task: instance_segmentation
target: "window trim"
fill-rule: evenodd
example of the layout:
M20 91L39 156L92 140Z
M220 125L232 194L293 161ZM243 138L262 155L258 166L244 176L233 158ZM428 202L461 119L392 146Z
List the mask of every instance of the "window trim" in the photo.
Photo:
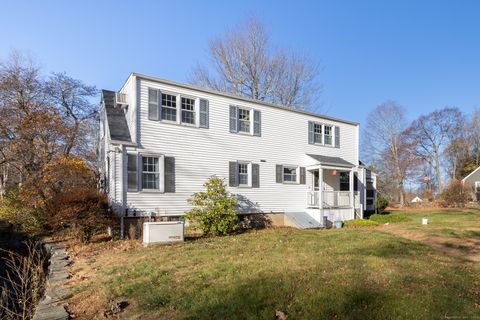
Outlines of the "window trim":
M142 191L153 192L161 192L162 190L163 178L164 171L162 167L163 159L162 157L151 155L141 155L142 158L141 163L141 171L140 173L142 178L141 179L141 184L142 182L141 189ZM145 159L148 158L158 159L158 189L156 188L148 188L144 187L144 181L145 183L144 175L145 173L150 174L157 174L157 172L153 172L147 171L147 173L144 169L144 159Z
M282 180L284 184L299 184L300 177L300 166L292 165L282 165ZM285 180L285 168L294 168L295 170L295 181L293 181Z
M187 126L197 127L199 115L199 102L198 104L199 99L197 98L192 97L184 95L179 95L180 97L180 107L179 105L180 111L180 117L179 119L181 124ZM193 119L194 123L190 123L186 122L183 121L183 106L182 99L186 99L193 100L193 110L184 110L187 112L192 112L193 114Z
M128 193L164 193L165 179L165 169L164 165L165 161L165 156L166 155L152 152L143 152L127 151L128 153L136 155L140 166L141 166L141 172L137 164L137 190L135 191L131 190L127 190ZM143 188L143 160L139 162L139 157L154 157L159 158L159 189L149 189Z
M237 127L238 125L237 132L238 134L249 135L253 135L253 108L249 107L237 106ZM249 130L248 132L244 131L240 131L240 121L242 121L246 122L246 120L240 120L240 110L244 110L248 111L249 121L248 119L249 125Z
M159 116L160 121L162 122L177 123L178 121L178 115L179 103L178 95L159 90L160 98L161 108ZM169 106L164 106L163 103L163 95L173 96L175 104L175 108L173 108ZM163 116L163 112L165 108L171 110L175 110L175 120L168 119L164 119Z
M208 101L210 100L206 97L202 97L170 91L147 86L147 119L151 121L157 121L166 124L171 124L178 125L195 128L200 128L200 100L202 99ZM162 114L161 109L163 109L162 98L162 94L170 95L175 97L176 107L175 109L176 113L176 120L162 119ZM194 101L194 124L188 123L182 121L182 98L191 99ZM159 99L160 105L157 103L157 119L150 118L148 113L149 107L149 91L152 90L157 91L157 102ZM168 107L164 107L166 108L172 109L174 108Z
M252 186L252 162L248 161L237 161L237 183L237 187L242 188L251 188ZM239 171L240 165L247 165L247 175L248 183L246 184L241 184L240 181L240 173Z
M313 140L314 138L313 144L316 145L328 147L335 147L335 129L336 125L325 123L313 121L311 121L313 124L314 135ZM321 132L320 136L322 141L320 142L316 142L315 139L315 125L320 125L321 127ZM331 128L330 135L329 133L328 137L330 137L331 144L326 144L325 142L325 138L327 135L325 133L325 128L326 126Z

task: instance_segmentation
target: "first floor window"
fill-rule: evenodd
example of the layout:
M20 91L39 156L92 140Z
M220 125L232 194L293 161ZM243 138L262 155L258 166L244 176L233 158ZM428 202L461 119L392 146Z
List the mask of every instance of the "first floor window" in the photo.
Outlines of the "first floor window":
M174 95L166 94L162 94L162 113L161 111L162 120L176 121L177 107L176 100L176 96Z
M283 181L286 182L297 182L297 167L284 166L283 169Z
M250 110L246 109L239 108L238 111L239 112L238 117L238 124L239 126L238 131L241 132L250 133Z
M314 143L322 144L322 125L317 123L315 123L314 126Z
M142 159L142 188L147 189L158 190L160 186L160 174L159 157L143 156Z
M194 110L195 106L195 100L193 99L181 97L181 102L182 120L181 118L182 123L195 124L195 114Z
M246 163L239 163L238 166L238 177L239 185L241 185L245 186L249 184L249 175L248 164Z
M332 126L324 125L324 144L327 145L332 145L333 141L333 130Z

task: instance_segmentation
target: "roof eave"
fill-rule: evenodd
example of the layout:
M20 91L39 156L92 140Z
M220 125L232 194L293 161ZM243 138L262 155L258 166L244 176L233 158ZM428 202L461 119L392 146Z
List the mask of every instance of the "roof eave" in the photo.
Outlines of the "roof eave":
M207 93L238 100L250 103L254 103L270 107L278 108L283 110L307 115L322 119L333 121L355 126L359 126L359 123L328 116L318 114L313 112L298 110L291 109L281 105L275 104L253 99L248 98L228 93L200 87L193 85L182 83L151 76L136 72L132 72L127 79L122 87L122 88L128 80L132 76L169 85L176 86L186 89L194 90L202 92Z

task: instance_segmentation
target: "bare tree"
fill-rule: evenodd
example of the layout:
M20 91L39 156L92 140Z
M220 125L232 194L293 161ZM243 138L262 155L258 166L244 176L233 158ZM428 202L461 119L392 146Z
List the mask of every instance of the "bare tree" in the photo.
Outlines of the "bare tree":
M435 168L435 172L438 190L439 193L442 193L443 189L441 163L441 156L445 149L458 135L462 130L463 120L463 116L461 112L458 108L451 108L447 107L433 112L427 115L423 115L413 122L407 130L406 135L409 139L412 145L412 149L420 159L427 162Z
M98 114L98 103L91 101L98 97L98 91L96 87L87 85L80 81L69 76L64 73L53 73L46 83L46 92L51 103L55 105L61 116L63 125L67 128L63 143L63 148L62 152L67 155L74 154L88 157L94 148L93 144L95 131L96 118Z
M405 192L404 187L405 181L413 165L413 161L403 132L406 128L405 111L404 107L392 101L387 101L377 107L369 114L364 135L364 146L366 151L366 155L373 164L381 171L384 178L384 184L388 187L388 181L393 179L398 195L399 202L402 207L405 203Z
M268 34L263 26L257 18L251 18L245 23L240 25L232 31L226 33L220 38L210 41L209 46L210 65L198 65L193 71L189 81L195 84L216 90L229 92L250 98L283 105L295 109L303 109L315 102L318 98L320 87L317 81L319 71L318 66L306 57L285 50L273 49ZM213 69L213 75L208 71Z

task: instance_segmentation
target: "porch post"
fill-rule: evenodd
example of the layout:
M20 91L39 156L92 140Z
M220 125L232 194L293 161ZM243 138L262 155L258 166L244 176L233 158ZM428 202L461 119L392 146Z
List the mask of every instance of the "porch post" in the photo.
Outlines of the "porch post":
M350 201L350 207L354 209L354 174L353 167L350 171L349 176L349 183Z
M323 208L323 169L321 165L318 167L319 173L318 191L319 209L322 210Z

